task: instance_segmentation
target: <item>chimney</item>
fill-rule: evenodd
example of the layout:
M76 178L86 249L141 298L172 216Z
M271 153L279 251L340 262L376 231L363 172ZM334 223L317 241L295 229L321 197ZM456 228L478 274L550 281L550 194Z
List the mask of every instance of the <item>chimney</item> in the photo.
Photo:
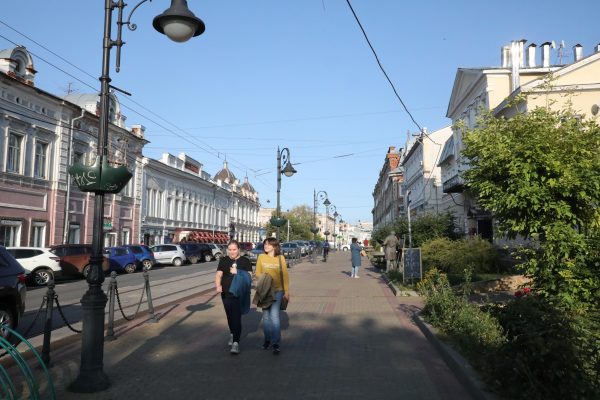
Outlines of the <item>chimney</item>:
M389 146L388 153L390 153L394 152L395 148L395 146Z
M537 45L535 43L531 43L527 48L527 67L530 68L535 68L536 66L536 49Z
M583 57L583 48L581 44L577 44L573 46L574 62L576 62L582 59Z
M526 39L522 39L518 42L519 44L519 66L520 68L524 68L525 66L525 58L524 45L527 41Z
M501 49L501 64L502 68L509 68L511 64L510 61L510 46L503 46Z
M512 66L511 77L511 92L515 91L520 85L520 64L521 66L520 54L522 46L522 42L518 41L511 41L511 59L512 63L511 68Z
M595 48L595 52L600 52L600 43L596 45Z
M542 67L546 68L551 66L550 65L550 48L552 44L551 42L546 42L541 45L542 51L542 59L541 57L542 63Z

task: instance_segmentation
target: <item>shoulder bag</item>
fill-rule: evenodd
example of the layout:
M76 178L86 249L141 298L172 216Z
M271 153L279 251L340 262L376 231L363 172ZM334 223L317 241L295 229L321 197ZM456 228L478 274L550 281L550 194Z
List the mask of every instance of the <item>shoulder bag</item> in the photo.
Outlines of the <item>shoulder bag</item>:
M279 263L280 277L283 290L283 295L285 296L286 291L285 290L285 286L283 274L282 269L281 256L278 257ZM280 310L286 310L289 302L285 297L282 297L281 303L280 306Z

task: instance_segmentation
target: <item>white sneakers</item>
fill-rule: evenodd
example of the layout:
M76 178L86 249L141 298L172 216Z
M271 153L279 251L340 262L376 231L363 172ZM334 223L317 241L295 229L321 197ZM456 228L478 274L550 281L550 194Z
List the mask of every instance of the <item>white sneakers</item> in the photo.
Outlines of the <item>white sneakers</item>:
M359 276L357 275L351 275L351 278L359 278Z
M240 353L239 347L239 343L234 341L231 347L230 353L236 355Z
M230 337L228 342L228 346L232 347L230 346L232 346L234 342L233 341L233 334L230 334Z

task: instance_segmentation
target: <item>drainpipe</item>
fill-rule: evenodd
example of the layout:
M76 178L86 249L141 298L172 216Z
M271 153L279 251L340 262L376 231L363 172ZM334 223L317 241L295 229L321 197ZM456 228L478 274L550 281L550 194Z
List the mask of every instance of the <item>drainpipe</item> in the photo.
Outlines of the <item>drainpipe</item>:
M71 180L67 173L67 185L65 201L64 225L63 234L63 244L66 244L68 240L69 228L70 228L69 215ZM67 169L72 160L72 154L73 136L74 122L83 118L85 113L85 109L81 109L81 114L79 117L73 118L70 125L69 138L69 144L67 156Z

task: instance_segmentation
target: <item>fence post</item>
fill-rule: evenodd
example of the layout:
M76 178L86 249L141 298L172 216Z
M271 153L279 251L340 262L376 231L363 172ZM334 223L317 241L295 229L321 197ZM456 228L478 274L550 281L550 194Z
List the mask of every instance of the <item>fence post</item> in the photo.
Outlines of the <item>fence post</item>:
M52 326L53 311L53 307L56 295L54 290L55 286L55 281L52 279L47 282L46 303L46 317L44 327L44 332L42 354L42 360L46 366L50 366L50 349Z
M117 282L116 278L117 274L115 271L112 271L111 274L109 286L109 313L107 331L106 335L105 340L111 341L116 339L114 332L114 322L115 300L115 295L117 286Z
M144 267L143 274L144 279L145 283L145 287L147 298L148 305L148 309L150 316L150 321L156 323L158 322L154 313L154 308L153 308L151 292L149 280L149 268Z

